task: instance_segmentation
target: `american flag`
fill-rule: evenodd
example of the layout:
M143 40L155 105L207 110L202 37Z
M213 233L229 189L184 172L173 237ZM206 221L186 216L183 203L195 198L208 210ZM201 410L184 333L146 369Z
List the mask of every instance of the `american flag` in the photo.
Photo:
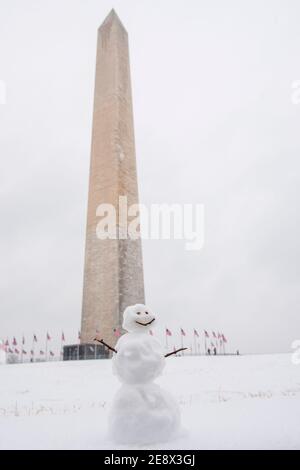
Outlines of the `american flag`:
M186 336L186 333L185 332L182 328L180 329L181 333L182 336Z
M166 329L166 335L168 336L172 336L172 335L171 331L167 328Z
M199 335L196 329L194 329L194 335L199 338Z

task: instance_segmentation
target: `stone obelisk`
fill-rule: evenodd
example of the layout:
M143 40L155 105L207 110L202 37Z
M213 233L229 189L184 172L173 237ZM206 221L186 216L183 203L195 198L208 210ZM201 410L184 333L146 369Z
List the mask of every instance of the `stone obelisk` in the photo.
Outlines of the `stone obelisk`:
M119 196L126 196L128 206L138 203L138 194L131 87L128 41L128 35L116 13L113 9L98 30L97 54L91 156L85 258L81 337L81 343L90 343L98 330L103 339L113 346L117 339L114 330L121 328L123 311L129 304L144 303L144 285L141 240L125 239L98 239L96 232L98 222L97 209L100 204L112 204L115 208L117 217L119 221Z

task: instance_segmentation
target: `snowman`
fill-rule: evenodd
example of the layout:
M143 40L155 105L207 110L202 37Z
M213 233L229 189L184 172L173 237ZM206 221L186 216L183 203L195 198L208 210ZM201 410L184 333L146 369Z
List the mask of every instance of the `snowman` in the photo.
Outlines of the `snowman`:
M180 428L180 414L178 405L171 395L153 381L163 372L165 364L165 358L181 350L164 355L161 345L149 332L157 322L157 318L148 307L142 304L138 304L125 309L123 317L123 329L127 331L118 341L115 350L101 340L97 340L115 352L112 360L113 372L118 378L122 384L113 401L109 419L109 433L112 440L119 444L130 444L145 445L167 441L176 435Z

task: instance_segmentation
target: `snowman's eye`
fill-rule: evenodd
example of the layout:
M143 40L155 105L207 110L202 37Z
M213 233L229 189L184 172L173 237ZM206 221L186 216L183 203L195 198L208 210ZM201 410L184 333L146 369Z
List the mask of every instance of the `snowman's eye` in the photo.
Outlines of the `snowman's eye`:
M148 312L147 311L144 313L148 315Z
M136 312L137 315L140 315L142 313L140 312Z

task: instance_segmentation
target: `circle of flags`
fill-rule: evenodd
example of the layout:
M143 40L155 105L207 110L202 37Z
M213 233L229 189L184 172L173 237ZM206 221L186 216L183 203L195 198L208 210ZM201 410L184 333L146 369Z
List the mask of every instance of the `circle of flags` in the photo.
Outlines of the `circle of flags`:
M47 330L44 340L44 347L40 348L34 347L39 343L38 336L34 332L31 342L31 348L27 351L25 335L23 335L19 345L15 335L10 342L7 338L3 343L3 347L8 354L17 356L19 361L22 362L27 358L30 362L45 361L56 357L62 360L63 356L63 349L66 339L64 332L61 332L60 343L60 350L58 354L54 353L50 346L52 337ZM210 333L204 329L203 332L203 341L198 330L194 328L190 337L186 330L180 327L178 331L181 339L181 347L190 346L190 353L200 355L200 343L204 349L204 354L209 355L226 354L226 345L228 341L224 334L214 330ZM165 334L166 348L170 350L169 343L171 337L174 340L173 332L166 326L163 334ZM113 328L113 336L118 339L122 334L121 328ZM78 340L80 343L82 333L78 330ZM183 344L190 338L192 342L187 345ZM153 330L149 330L149 335L154 336ZM96 335L100 335L100 331L96 328ZM172 346L175 351L175 345L172 345Z

